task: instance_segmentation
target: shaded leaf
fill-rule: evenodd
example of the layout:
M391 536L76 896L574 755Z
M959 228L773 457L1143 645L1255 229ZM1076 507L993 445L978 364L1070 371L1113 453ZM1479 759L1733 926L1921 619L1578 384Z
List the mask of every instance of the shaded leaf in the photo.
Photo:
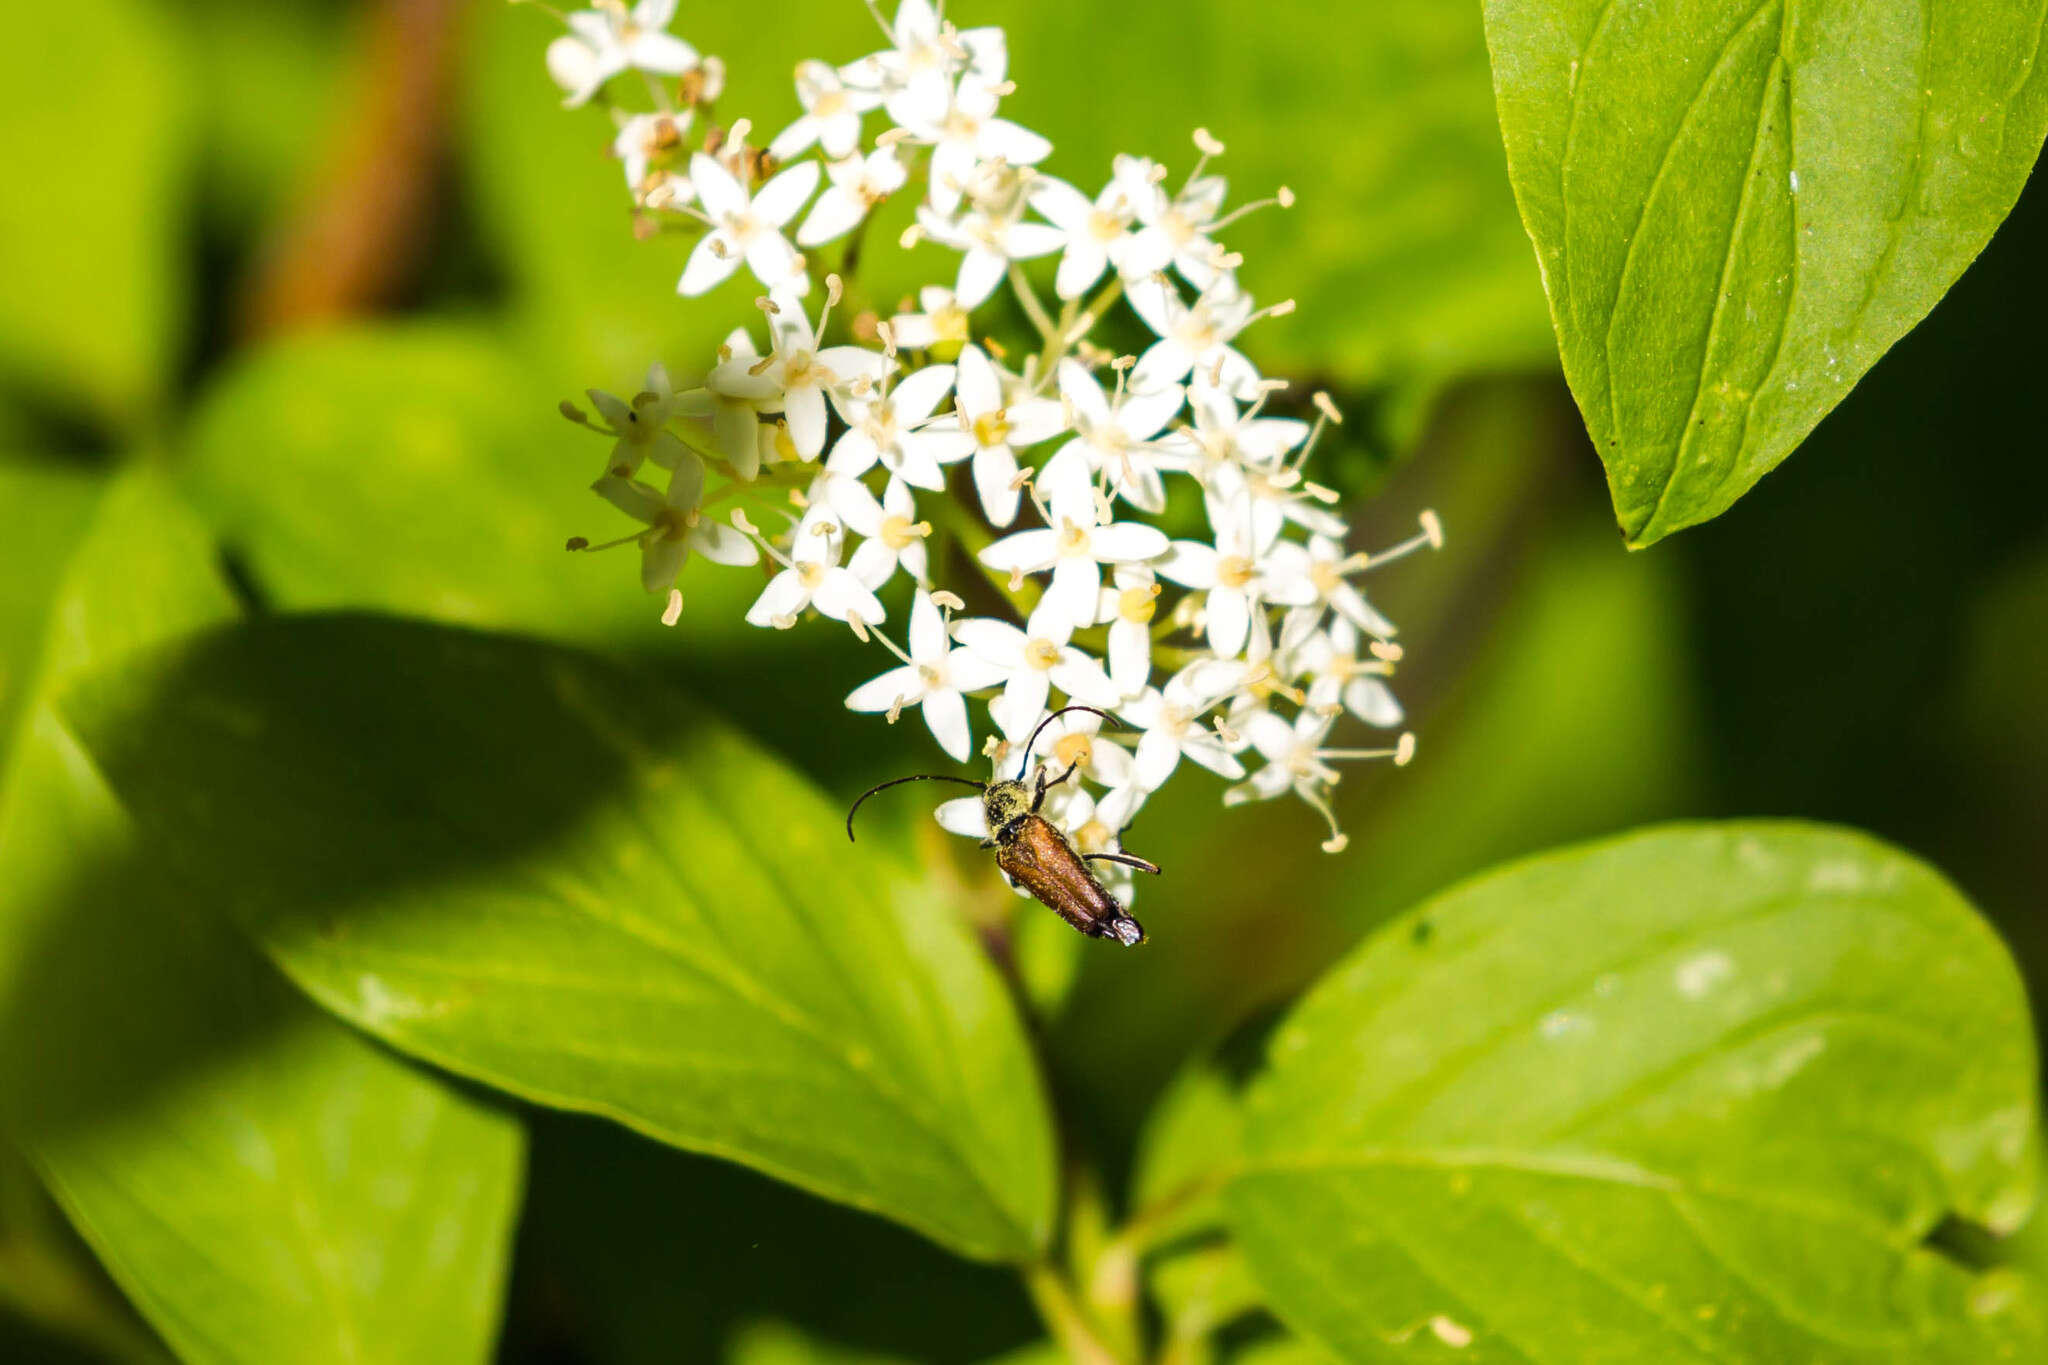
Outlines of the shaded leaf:
M307 1005L252 950L165 873L48 699L80 670L111 665L143 645L232 615L232 601L212 571L212 546L160 477L137 471L115 484L77 554L53 615L41 680L0 805L0 1110L70 1218L141 1311L186 1362L481 1361L489 1355L519 1179L521 1143L518 1125L355 1036Z
M0 46L0 83L10 94L0 106L0 145L7 148L8 193L0 197L0 259L9 262L7 288L0 292L0 381L91 408L117 426L133 426L161 400L182 336L185 179L190 162L192 120L189 66L163 9L135 0L80 0L73 4L13 6L8 42Z
M1757 824L1669 828L1517 863L1424 903L1339 966L1282 1027L1247 1108L1247 1172L1228 1193L1237 1234L1281 1316L1348 1359L1783 1361L1978 1362L2037 1359L2048 1339L2039 1288L2004 1270L1979 1276L1921 1243L1945 1215L2010 1230L2034 1202L2035 1059L2023 995L2005 951L1953 889L1927 868L1862 836L1818 827Z
M1889 346L1922 319L1980 250L2013 205L2048 131L2048 100L2035 63L2047 17L2032 0L1988 0L1966 5L1715 0L1488 0L1485 16L1515 193L1540 257L1566 373L1605 465L1619 522L1636 547L1715 516L1787 456Z
M632 674L541 646L366 617L269 621L157 656L153 664L85 683L69 705L118 790L288 973L326 1006L400 1048L539 1102L602 1114L678 1146L739 1160L823 1195L896 1218L967 1255L1024 1258L1042 1246L1051 1219L1052 1151L1044 1100L1013 1006L961 925L896 863L842 838L843 811L681 697Z

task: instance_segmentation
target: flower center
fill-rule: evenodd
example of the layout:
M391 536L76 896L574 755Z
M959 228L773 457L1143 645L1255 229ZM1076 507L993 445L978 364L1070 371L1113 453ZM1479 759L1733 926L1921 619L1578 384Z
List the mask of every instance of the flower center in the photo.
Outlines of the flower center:
M1217 573L1220 586L1241 589L1252 581L1256 573L1256 566L1252 560L1243 556L1227 555L1219 559Z
M1045 638L1032 638L1027 644L1024 651L1025 662L1030 666L1042 670L1048 670L1060 661L1061 647Z
M845 111L849 102L847 92L835 89L826 91L819 96L812 109L814 115L820 117L830 117Z
M1079 557L1087 554L1090 544L1089 528L1077 524L1064 518L1059 540L1059 553L1063 556Z
M1092 747L1094 736L1084 731L1068 733L1056 743L1053 750L1055 765L1062 770L1077 764L1084 767L1092 765Z
M789 353L784 363L784 386L787 391L818 384L823 371L816 365L814 354L806 349Z
M980 414L972 423L972 436L982 448L991 448L1003 444L1007 439L1012 429L1004 408Z
M929 522L913 522L899 515L890 515L883 518L879 538L891 549L899 552L917 540L927 536L932 528Z
M1193 719L1190 708L1174 703L1168 703L1161 708L1159 728L1176 738L1184 733Z
M1105 244L1113 242L1122 234L1126 221L1119 216L1099 208L1091 211L1088 222L1088 233L1098 241Z
M1085 852L1103 852L1108 850L1108 845L1115 834L1099 820L1092 819L1077 830L1074 835L1075 842Z
M1178 247L1186 244L1196 235L1194 227L1178 208L1170 207L1161 217L1159 225L1172 243Z
M822 583L828 566L822 562L814 561L801 561L796 566L800 582L807 592L815 592Z
M743 211L726 219L726 228L743 253L761 230L760 222L749 212Z
M1320 597L1328 597L1343 580L1339 562L1319 559L1312 562L1310 577Z
M1118 615L1121 620L1141 625L1149 623L1155 615L1157 598L1160 592L1159 584L1153 583L1121 590L1118 599Z
M958 342L963 343L970 338L968 312L956 304L948 304L934 311L930 316L936 338L943 342Z

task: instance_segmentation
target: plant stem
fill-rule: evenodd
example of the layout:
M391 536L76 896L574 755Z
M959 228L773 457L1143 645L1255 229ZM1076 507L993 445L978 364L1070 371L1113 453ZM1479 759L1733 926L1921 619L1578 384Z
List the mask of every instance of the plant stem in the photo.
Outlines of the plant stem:
M1104 1343L1081 1311L1070 1286L1055 1267L1041 1263L1026 1267L1021 1271L1028 1292L1053 1338L1074 1365L1128 1365Z
M1025 312L1050 349L1057 341L1061 333L1032 287L1021 266L1014 263L1009 266L1008 279Z

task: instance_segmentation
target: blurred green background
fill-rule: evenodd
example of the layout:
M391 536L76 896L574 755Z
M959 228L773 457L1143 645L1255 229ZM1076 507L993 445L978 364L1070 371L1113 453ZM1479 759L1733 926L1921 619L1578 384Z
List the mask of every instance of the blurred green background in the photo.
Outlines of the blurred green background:
M1131 836L1171 873L1147 893L1145 953L1090 952L1047 915L1021 919L1014 949L1048 1016L1056 1093L1079 1141L1122 1170L1146 1105L1191 1058L1237 1054L1271 1012L1378 921L1460 876L1506 857L1671 816L1792 815L1857 824L1935 862L2004 929L2039 1000L2048 981L2048 465L2038 426L2039 320L2048 308L2048 196L2035 186L1957 288L1783 467L1725 517L1643 554L1625 553L1556 361L1533 258L1506 185L1476 1L1391 0L1350 10L1299 0L1131 0L1102 40L1103 6L987 1L949 16L1009 28L1014 117L1053 138L1052 171L1092 189L1117 151L1149 153L1184 171L1198 124L1225 140L1235 194L1291 185L1301 206L1256 216L1231 234L1256 296L1300 300L1247 347L1269 372L1330 389L1351 417L1315 472L1347 493L1363 547L1398 539L1423 505L1441 512L1450 546L1371 585L1407 637L1403 690L1423 743L1417 765L1346 781L1347 854L1321 855L1315 816L1289 803L1222 813L1206 774L1173 784ZM127 460L160 462L211 528L246 595L276 609L353 605L533 633L623 654L682 683L839 793L933 760L915 728L890 729L835 704L873 665L834 631L755 632L738 619L758 580L693 564L683 627L664 632L625 561L563 557L563 538L610 528L584 487L595 449L552 411L586 384L629 392L651 358L687 372L750 307L739 286L687 303L672 293L687 241L635 241L603 114L561 110L540 61L554 22L493 0L84 0L20 10L0 58L8 184L0 203L0 491L0 760L56 581L110 470ZM774 1320L859 1349L936 1362L980 1360L1038 1334L1011 1276L958 1263L894 1227L593 1122L539 1114L502 1358L526 1363L780 1358ZM138 1334L18 1162L0 1159L0 1358L124 1359ZM858 0L708 7L684 3L676 30L729 64L728 112L773 129L797 110L787 77L798 56L852 60L878 39ZM884 298L944 268L931 250L877 255ZM962 859L978 898L993 874Z

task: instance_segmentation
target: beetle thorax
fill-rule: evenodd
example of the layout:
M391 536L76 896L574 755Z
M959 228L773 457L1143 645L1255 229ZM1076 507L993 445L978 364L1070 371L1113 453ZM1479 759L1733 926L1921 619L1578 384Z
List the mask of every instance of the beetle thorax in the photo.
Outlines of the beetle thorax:
M1007 826L1019 818L1030 813L1032 802L1030 790L1020 781L998 781L990 784L984 794L984 815L991 834L998 834Z

